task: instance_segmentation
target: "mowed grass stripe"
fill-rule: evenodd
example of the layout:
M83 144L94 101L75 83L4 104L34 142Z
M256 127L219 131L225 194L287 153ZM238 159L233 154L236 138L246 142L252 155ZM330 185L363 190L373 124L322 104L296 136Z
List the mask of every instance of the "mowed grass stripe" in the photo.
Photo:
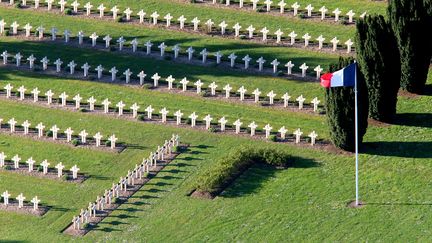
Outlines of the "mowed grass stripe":
M128 42L135 38L139 39L140 47L144 49L144 43L149 40L158 45L163 42L170 47L166 51L171 51L172 46L179 44L182 49L182 53L185 53L186 49L191 46L196 50L195 56L203 49L206 48L208 52L214 53L220 50L224 55L224 60L228 60L227 56L232 53L237 54L239 61L244 55L249 55L254 59L252 64L256 64L256 60L262 56L267 61L266 65L270 66L270 62L274 59L278 59L283 64L290 61L296 64L297 71L300 71L299 66L305 62L312 67L319 65L326 67L332 61L337 60L337 55L330 53L323 53L302 49L285 47L267 46L260 44L242 40L237 40L193 34L175 31L171 31L155 28L144 28L140 26L130 25L113 22L93 20L94 19L66 17L57 14L33 12L29 11L24 12L16 9L0 9L0 18L4 18L6 22L17 21L23 27L26 23L30 23L35 30L38 26L42 26L46 29L45 33L49 33L52 27L56 27L62 32L67 29L73 33L73 37L77 35L79 31L84 31L87 41L91 40L87 38L95 31L100 37L100 41L105 35L109 35L113 38L112 45L116 45L115 41L122 35Z

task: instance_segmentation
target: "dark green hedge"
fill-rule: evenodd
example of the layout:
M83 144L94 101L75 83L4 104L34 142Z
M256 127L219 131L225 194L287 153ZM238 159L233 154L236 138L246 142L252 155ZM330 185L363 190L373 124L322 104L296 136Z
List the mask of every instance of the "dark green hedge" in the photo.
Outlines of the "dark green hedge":
M240 147L239 149L232 152L227 156L213 164L206 172L197 177L192 190L209 193L213 196L215 196L221 192L240 175L254 164L257 163L263 163L274 166L281 167L287 167L292 166L292 159L291 155L279 150L267 148L260 148L260 149L249 147Z

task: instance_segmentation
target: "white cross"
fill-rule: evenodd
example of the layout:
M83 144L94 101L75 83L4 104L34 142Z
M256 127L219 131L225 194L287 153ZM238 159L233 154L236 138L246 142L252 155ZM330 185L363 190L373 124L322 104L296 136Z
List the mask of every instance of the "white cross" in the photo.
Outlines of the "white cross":
M351 23L353 22L353 17L355 16L355 12L354 14L353 10L348 10L350 11L346 14L349 18L348 22Z
M152 119L152 113L154 110L150 104L145 110L147 113L147 117L148 119Z
M225 127L227 122L229 121L224 118L226 117L222 117L218 122L220 123L221 127L221 131L225 131Z
M307 10L307 16L310 17L311 17L312 13L312 12L314 8L310 3L305 9Z
M269 12L270 12L271 8L271 4L274 3L270 0L266 0L264 3L266 6L266 11Z
M9 203L9 198L11 195L8 191L4 191L6 192L3 192L1 196L4 198L4 204L6 207Z
M293 15L296 16L298 12L298 10L300 7L300 5L296 2L290 7L292 7L294 12Z
M237 90L238 93L239 91L240 96L240 100L242 101L244 100L244 96L247 91L244 86L241 86L240 89Z
M32 69L33 69L34 63L34 62L36 59L33 54L31 55L27 58L27 61L29 61L29 68Z
M272 89L267 95L268 98L269 96L269 102L271 106L274 102L274 99L276 95L273 91Z
M258 4L259 0L251 0L253 8L252 6L253 11L254 10L256 10L257 6L257 2Z
M263 129L265 130L265 135L266 139L268 139L270 135L271 130L274 129L269 125L271 124L267 124Z
M138 18L140 18L139 23L143 23L144 22L144 18L146 14L142 9L136 14L140 17Z
M119 9L116 7L118 6L114 6L110 11L112 12L112 18L115 19L117 18L117 13L118 15Z
M196 120L198 117L194 111L189 117L191 120L191 127L195 127L196 124Z
M143 45L146 46L146 55L149 55L151 52L151 48L153 45L151 41L150 40L148 41Z
M75 102L75 109L80 109L80 103L82 99L82 97L78 94L74 96L73 99Z
M250 55L247 55L241 59L244 61L244 68L247 69L249 68L249 64L251 60L252 59L248 56Z
M125 75L125 82L128 83L130 82L130 77L133 73L129 70L131 69L127 69L123 74Z
M158 20L159 14L157 12L153 12L151 16L150 16L153 20L153 25L156 25Z
M160 79L162 77L157 74L159 73L156 73L151 77L154 82L154 84L153 82L154 87L158 87L158 82Z
M23 122L22 125L24 129L24 133L26 136L29 132L29 128L31 124L28 120L27 120Z
M278 65L281 63L276 59L274 59L271 63L272 66L273 64L273 73L277 73L278 69Z
M17 169L19 168L19 163L21 159L18 155L16 155L11 159L14 163L14 168Z
M50 164L47 160L43 160L45 161L42 161L41 165L43 168L43 174L47 174L48 172L48 167Z
M280 13L283 14L285 10L285 6L288 5L283 1L285 0L281 0L278 4L278 5L280 8Z
M230 92L233 88L228 84L224 86L223 89L225 92L225 98L227 98L227 100L230 96Z
M34 211L38 210L38 205L41 201L41 199L40 201L36 195L31 201L32 204L33 202L33 209Z
M51 40L54 41L56 40L57 36L57 32L58 32L57 28L53 27L52 29L51 27Z
M61 100L61 106L66 106L66 103L68 96L64 91L63 93L61 93L59 97Z
M58 125L55 125L49 130L52 131L52 136L53 140L56 140L57 138L57 134L60 129L56 126Z
M65 133L67 137L67 142L71 142L72 138L72 134L75 132L70 128L72 127L70 127L66 129L65 132Z
M83 130L77 135L79 135L81 139L81 143L84 144L86 143L86 139L88 135L89 134L85 131L87 130Z
M171 90L172 89L172 85L175 80L171 74L170 76L166 78L166 80L168 83L168 89Z
M122 102L124 101L121 101L117 103L116 106L118 109L118 115L121 116L123 115L123 110L126 105Z
M213 82L208 86L211 90L211 95L214 96L216 95L216 88L219 86L214 82Z
M6 97L9 98L11 97L11 92L13 88L13 86L9 83L4 87L6 91Z
M75 179L77 179L77 174L80 169L76 166L78 165L74 165L71 169L72 174L72 178Z
M263 42L267 41L267 35L270 31L266 28L268 27L265 27L259 31L263 34L262 39Z
M15 126L17 123L17 121L13 118L9 120L8 123L10 126L10 132L13 133L15 132Z
M184 93L187 89L187 84L190 82L185 78L187 77L183 78L180 82L182 85L182 90Z
M145 71L142 71L136 76L140 78L139 79L140 85L143 85L145 78L147 75L143 72Z
M258 126L254 121L253 122L248 125L248 126L250 129L250 136L254 136L255 134L256 129Z
M282 97L282 98L284 101L284 107L287 107L289 103L289 99L292 97L287 93L285 93Z
M75 71L75 67L78 65L73 61L72 61L67 65L70 69L70 74L73 75Z
M78 34L78 44L81 45L82 45L84 36L84 32L83 31L79 31Z
M93 6L90 2L87 2L84 6L84 7L86 10L86 14L88 17L91 13L91 10Z
M35 30L37 30L39 34L38 37L40 39L42 39L44 36L44 30L46 29L41 26L40 26Z
M20 86L18 90L20 94L19 93L19 97L20 95L19 100L24 100L25 96L25 91L27 90L24 86Z
M367 14L366 10L365 12L362 13L359 17L363 19L364 19L364 18Z
M198 30L198 26L200 22L200 20L196 17L191 21L193 24L193 30L196 31Z
M193 56L194 50L192 47L191 47L189 47L186 51L188 54L188 59L190 62Z
M58 58L54 63L56 66L56 71L57 73L61 71L61 65L64 63L61 61L62 60Z
M129 108L132 110L133 114L133 118L136 118L137 117L138 109L140 108L137 103L135 103Z
M302 133L299 127L293 134L295 135L295 143L299 143L300 142L301 136L303 133L303 131Z
M65 6L67 3L65 0L61 0L57 3L60 5L60 12L64 12Z
M82 66L81 67L83 70L83 76L86 77L88 76L88 72L90 68L90 65L87 63L86 63Z
M0 34L3 34L5 30L6 21L5 23L4 19L3 19L1 20L0 21Z
M336 38L338 37L334 37L331 41L331 42L333 45L333 49L331 50L336 51L337 50L337 46L339 42L340 41Z
M255 29L251 24L246 30L248 31L248 36L250 39L253 38L253 33Z
M284 33L284 32L281 31L281 29L279 29L275 32L276 38L277 36L276 43L280 43L281 42L281 38Z
M202 54L202 63L206 63L206 61L208 53L206 48L204 48L200 53L201 56Z
M102 65L98 65L96 69L94 70L97 71L97 78L100 79L102 78L102 76L104 68L103 69Z
M174 45L172 49L174 52L174 59L177 59L178 57L178 56L180 49L179 44L175 44L177 45Z
M262 58L264 57L260 57L257 61L257 62L259 66L259 71L262 71L263 69L263 64L267 61Z
M130 21L131 14L134 12L129 8L126 9L126 11L125 9L123 13L126 15L126 21Z
M78 8L80 4L76 1L74 1L71 5L73 8L73 12L76 13L78 12Z
M257 103L259 102L259 99L262 92L257 88L258 89L255 89L252 93L254 96L254 102Z
M300 66L300 68L302 71L302 77L305 77L306 76L306 72L309 67L304 63Z
M319 101L317 97L316 97L310 102L313 104L314 108L313 109L315 113L318 109L318 105L320 104L320 99Z
M209 113L207 116L205 116L203 120L206 122L206 130L208 130L210 128L211 124L211 122L213 119L210 115Z
M238 134L240 133L240 129L242 124L244 124L239 120L241 119L237 119L233 124L234 125L236 130L235 133Z
M339 8L337 8L331 13L335 14L335 21L336 23L339 19L339 15L341 14L341 10L340 12Z
M230 66L233 68L235 65L235 61L237 57L235 54L236 53L231 53L228 57L230 60Z
M11 24L12 30L12 34L15 35L16 35L18 30L17 30L20 25L15 21Z
M22 195L24 194L22 192L21 195L20 193L16 199L18 200L18 208L22 208L23 207L23 203L26 198Z
M170 112L164 107L162 110L161 109L159 113L163 116L162 117L161 122L164 123L166 123L167 114Z
M173 18L169 12L168 14L164 16L164 18L166 21L166 27L170 27L172 18Z
M314 68L314 70L316 73L316 79L318 79L319 81L321 74L321 73L323 70L319 64L318 66Z
M60 162L60 163L55 166L55 167L57 170L57 177L59 178L61 177L63 173L63 169L66 167Z
M221 35L224 35L225 33L225 32L227 25L225 21L222 21L219 25L219 26L221 29Z
M32 172L34 167L35 162L31 156L26 162L28 165L28 172Z
M3 64L6 65L8 60L8 57L9 55L7 51L4 51L0 56L4 57L3 58Z
M306 99L302 96L304 95L299 95L301 96L297 97L296 101L300 102L299 103L299 108L300 110L303 109L303 104L305 100Z
M92 111L96 108L94 107L96 100L93 96L91 97L86 101L89 103L89 110Z
M220 51L219 51L215 53L216 61L217 64L220 64L221 60L221 59L223 55Z
M282 139L284 140L286 138L286 134L288 131L285 127L284 125L283 127L282 127L277 131L279 132Z
M31 92L33 95L33 102L38 102L39 95L40 91L39 92L38 88L34 88Z
M99 36L94 32L95 33L91 33L93 34L89 36L91 37L89 37L92 41L92 47L95 47L96 45L97 39Z
M99 11L99 18L103 18L103 17L105 13L104 14L106 7L102 4L97 8Z
M176 118L176 124L179 125L181 124L181 119L183 115L184 114L180 111L182 110L179 110L175 112L174 115Z
M111 74L111 81L113 81L113 83L116 79L116 75L118 71L116 68L117 67L112 67L109 71Z
M158 47L160 50L160 56L163 57L165 52L166 47L167 47L163 41Z
M123 50L123 46L126 41L122 35L117 41L117 42L119 45L119 51L122 51Z
M29 37L31 33L31 29L34 28L28 23L24 26L25 32L25 36L28 37Z
M38 136L39 138L43 136L43 131L45 127L42 123L39 123L36 127L38 130Z
M5 152L0 152L0 168L2 168L5 164L5 159L8 157L3 153Z
M319 45L318 49L322 49L323 43L325 40L325 39L321 34L316 40L318 41Z
M185 15L181 15L177 20L179 21L180 29L183 29L184 28L184 24L187 19L183 16Z
M288 35L290 38L290 45L294 45L295 41L295 39L297 36L297 34L293 31Z
M350 53L351 52L351 48L354 43L351 39L348 39L345 43L345 44L347 47L347 53Z
M236 23L233 27L233 28L235 31L235 37L238 37L239 36L239 32L242 27L241 27L239 23Z
M95 139L96 143L96 147L99 147L101 142L102 137L103 137L100 132L99 132L95 134L93 138Z
M40 61L43 65L42 69L45 70L47 69L47 64L48 66L49 61L46 56L42 59L40 60L42 61Z
M105 48L109 48L110 44L110 41L113 39L108 35L106 35L103 39L105 42Z
M309 44L309 40L311 39L311 37L307 32L306 34L301 37L303 38L305 42L304 41L304 45L306 48Z
M203 86L203 82L200 80L196 81L194 84L196 87L196 92L197 94L201 93L201 87Z
M324 20L325 18L326 12L329 10L324 6L322 6L319 10L321 13L321 20Z
M116 141L119 139L117 138L116 137L113 133L112 137L111 135L108 140L109 140L111 145L111 149L114 149L116 146Z
M137 48L137 47L139 43L137 38L135 38L130 42L132 46L132 51L135 52L136 52Z

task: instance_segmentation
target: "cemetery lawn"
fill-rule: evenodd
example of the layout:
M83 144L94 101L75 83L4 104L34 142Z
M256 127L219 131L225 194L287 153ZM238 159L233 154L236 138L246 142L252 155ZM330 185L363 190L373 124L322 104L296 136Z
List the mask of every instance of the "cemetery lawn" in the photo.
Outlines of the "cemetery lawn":
M194 199L187 196L194 179L215 161L240 145L270 146L270 143L158 125L152 125L53 109L49 109L1 100L0 114L8 116L13 113L18 121L28 117L51 125L55 123L61 128L68 126L78 129L84 128L91 132L100 131L104 134L115 133L121 141L133 146L119 154L92 151L1 134L0 150L9 155L17 153L24 158L32 156L38 161L46 158L54 162L61 161L68 166L77 164L91 177L82 184L77 185L1 172L0 191L9 190L14 196L21 192L29 196L38 195L43 203L53 207L43 218L11 213L0 212L0 232L4 240L53 241L73 239L60 233L77 212L135 164L173 133L179 133L183 141L192 145L190 149L167 167L129 201L102 222L97 229L77 240L86 242L131 240L129 241L219 241L226 240L259 241L319 241L323 239L351 241L406 241L410 239L425 240L432 238L430 217L431 191L429 176L432 172L429 162L432 142L430 120L432 112L430 108L431 97L429 91L428 95L411 98L399 97L397 125L381 127L370 127L365 139L366 146L361 155L360 179L361 197L368 205L360 209L350 209L345 206L354 197L354 163L353 156L340 155L288 145L280 145L295 156L302 158L300 163L287 170L277 170L267 167L256 166L246 172L218 198L211 201ZM57 79L72 90L75 81ZM13 75L3 75L1 80L14 81ZM99 90L120 89L115 86L108 88L100 84ZM432 84L432 75L429 76L428 90ZM22 77L23 82L32 78ZM39 82L52 82L47 79Z

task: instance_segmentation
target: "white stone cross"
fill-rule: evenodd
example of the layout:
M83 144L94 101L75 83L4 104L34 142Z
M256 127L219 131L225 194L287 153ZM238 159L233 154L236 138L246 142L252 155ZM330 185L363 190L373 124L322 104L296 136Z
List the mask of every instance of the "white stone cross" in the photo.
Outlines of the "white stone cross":
M186 51L188 54L188 59L190 62L193 56L193 54L195 50L191 47L189 47Z
M111 73L111 81L113 81L113 83L116 79L116 75L118 71L115 66L113 67L108 71Z
M77 37L78 35L78 44L81 45L82 45L84 36L84 32L83 31L79 31Z
M6 91L6 98L10 98L11 96L11 92L13 88L13 86L9 83L4 87Z
M61 106L66 106L67 99L69 96L64 92L62 93L61 93L59 97L61 100Z
M28 165L28 172L32 172L33 171L35 162L31 156L26 162Z
M259 102L259 99L262 92L257 88L258 89L255 89L252 93L254 96L254 102L257 103Z
M116 142L118 139L114 134L107 139L110 141L111 149L114 149L116 146Z
M262 58L264 57L260 57L256 62L258 63L259 67L259 71L262 71L263 69L263 64L267 61Z
M60 178L63 174L63 170L65 167L61 162L60 163L55 166L55 167L57 170L57 177Z
M44 32L45 28L41 26L40 26L36 29L38 33L38 38L41 39L43 39L44 35Z
M309 40L311 39L311 35L310 37L309 33L307 33L301 37L304 39L304 45L306 48L309 44Z
M249 64L251 60L252 59L248 56L250 55L247 55L241 59L244 61L244 69L248 69L249 68Z
M221 29L221 35L224 35L225 33L226 27L229 25L224 21L222 21L219 25L219 26Z
M132 46L132 51L135 53L137 49L139 43L137 38L135 38L130 42Z
M23 193L21 193L21 195L20 193L16 199L18 200L18 208L23 208L23 204L25 199L27 198L23 196Z
M293 31L291 32L290 32L288 36L290 37L290 45L294 45L295 41L295 39L297 36L297 34Z
M164 108L159 111L159 112L162 116L161 122L164 123L166 123L167 118L167 114L170 112L164 107Z
M88 17L91 13L91 10L93 6L90 2L87 2L84 6L84 7L86 10L86 14Z
M39 138L43 136L43 131L45 127L42 123L39 123L36 127L37 130L38 128L38 136Z
M222 117L218 122L220 123L221 127L221 131L225 131L225 127L227 122L229 121L224 118L226 117Z
M145 110L147 113L147 117L148 119L152 119L152 113L154 110L150 104Z
M200 80L197 80L194 84L196 87L196 92L197 94L201 93L201 87L202 87L204 83Z
M214 24L214 22L210 19L208 19L205 24L207 26L207 30L208 32L212 32L212 27Z
M303 63L300 67L300 68L302 71L302 77L305 77L306 76L306 72L309 67L305 64L307 63Z
M172 85L175 80L171 74L170 76L166 78L166 80L168 83L168 89L171 90L172 89Z
M246 29L248 32L248 38L251 39L253 38L253 34L255 30L255 28L251 25Z
M57 138L58 132L60 129L56 126L58 125L55 125L49 130L52 131L52 136L53 140L56 140Z
M58 29L54 27L52 28L51 29L51 40L54 41L56 40L57 36Z
M243 101L244 99L245 94L247 91L244 86L241 86L237 91L240 95L240 100Z
M268 98L269 96L269 104L272 105L274 104L274 99L276 96L276 95L272 89L267 95Z
M149 17L151 17L153 21L153 25L156 25L158 20L159 15L160 16L157 12L153 12L151 16Z
M73 12L76 13L78 12L78 8L80 4L81 3L79 3L76 1L74 1L71 5L73 8Z
M86 101L89 103L89 110L92 111L95 109L95 105L94 107L96 100L93 96L91 97Z
M180 111L182 110L179 110L175 112L174 115L176 118L176 125L180 125L181 123L181 119L183 115L184 114Z
M65 5L68 3L64 0L60 0L58 3L60 6L60 12L62 12L63 14L65 7Z
M233 27L233 28L235 31L235 37L238 37L239 35L240 29L242 28L239 23L236 23Z
M29 68L32 69L33 69L34 65L34 62L36 59L33 54L31 55L27 58L27 61L29 61Z
M45 161L42 161L41 165L43 168L43 174L47 174L48 172L48 167L50 164L47 160L43 160Z
M153 81L153 86L156 87L158 87L158 82L160 79L162 77L157 74L159 73L155 73L151 78L154 82Z
M89 37L92 41L92 47L95 47L97 43L95 42L97 42L97 38L99 37L94 31L91 36L90 34L90 37Z
M16 62L16 66L19 67L20 67L21 63L21 60L23 56L18 52L15 56Z
M96 143L96 147L99 147L100 146L102 137L103 137L99 131L98 133L97 133L92 137L95 139Z
M213 119L210 115L209 113L207 116L205 116L203 120L207 123L206 124L205 126L207 131L210 127L211 125L211 122Z
M71 32L69 30L65 30L63 34L64 34L65 43L68 43L70 38Z
M8 123L10 126L10 132L13 133L15 132L15 126L17 123L17 121L13 118L9 120Z
M307 16L310 17L311 17L312 13L312 12L314 8L310 3L305 9L307 10Z
M277 39L276 38L276 43L280 43L281 42L281 38L284 33L284 32L281 31L281 29L279 29L273 34L275 34Z
M296 2L292 5L290 6L292 7L294 12L293 13L294 16L296 16L298 12L299 7L300 9L300 4L299 6L298 2Z
M73 75L75 71L75 67L78 65L73 61L72 61L67 65L70 69L70 74Z
M193 24L193 30L196 31L198 30L198 26L200 22L200 20L196 17L191 21Z
M0 55L3 59L3 64L6 65L8 61L8 57L9 55L7 51L5 51Z
M122 116L123 114L123 110L126 105L127 104L123 103L123 101L121 101L117 103L116 106L118 109L118 116Z
M202 62L203 64L207 62L206 61L208 53L206 48L204 48L200 53L200 54L202 57Z
M182 90L184 93L187 89L187 84L190 82L185 78L187 77L183 78L180 82L181 85L182 83Z
M277 73L278 69L278 65L281 63L276 59L274 59L271 63L271 64L273 67L273 73Z
M24 100L25 98L25 91L27 90L24 86L20 86L18 90L19 92L19 100Z
M15 35L16 35L18 31L18 27L20 26L15 20L11 25L12 30L12 34Z
M28 23L24 26L25 32L25 37L30 37L31 31L31 30L33 27Z
M323 43L325 40L325 38L321 35L315 40L317 40L319 45L318 49L322 49Z
M198 117L194 111L189 117L191 120L191 127L195 127L196 125L196 120Z
M128 8L122 12L126 15L126 21L130 21L131 14L134 12L129 8Z
M350 53L351 51L352 45L355 43L350 39L348 39L345 43L345 44L347 47L347 53Z
M333 49L331 50L336 51L337 50L337 46L339 42L340 41L336 38L338 37L335 37L330 41L333 45Z
M6 23L3 18L1 21L0 19L0 34L2 34L6 31L5 30Z
M321 11L321 20L324 20L325 18L326 12L329 10L324 6L322 6L319 10L320 13Z
M130 77L133 73L129 70L131 69L127 69L123 74L125 75L125 82L128 83L130 82Z
M144 83L145 77L148 75L143 72L145 71L141 71L137 76L139 79L140 86L141 85L145 84Z
M285 93L282 97L282 98L284 101L284 107L287 107L289 103L289 99L292 97L287 93Z
M316 112L318 111L318 106L320 103L320 99L319 101L317 97L315 97L311 102L313 105L313 111Z
M54 63L56 66L56 70L57 74L59 72L61 72L61 66L63 63L59 57Z
M187 19L183 16L185 15L181 15L177 20L179 21L180 29L183 29L184 28L184 24Z
M239 120L241 119L237 119L233 124L235 127L235 133L238 134L240 133L241 126L243 123Z
M266 11L269 12L270 12L271 8L271 4L274 3L270 0L266 0L264 3L266 6Z
M82 66L81 67L83 70L83 76L86 77L88 76L88 72L91 66L87 63L86 63Z
M248 125L248 126L250 129L250 136L254 136L256 131L256 129L258 126L254 121L253 122Z
M74 132L71 127L70 127L66 129L65 132L67 138L67 142L71 142L72 138L72 135Z
M123 49L124 44L126 41L122 35L116 42L119 44L119 51L122 51Z
M230 97L230 93L233 88L228 84L224 86L223 89L225 92L225 98L229 99L228 98Z
M105 42L105 48L109 48L110 46L110 41L113 39L108 35L106 35L103 39Z
M280 133L281 139L285 140L284 139L286 138L286 134L288 131L285 127L284 125L283 127L282 127L277 131Z
M5 159L8 157L3 153L5 152L0 152L0 168L2 168L5 164Z
M144 18L146 14L146 12L145 12L141 9L137 14L139 17L139 23L143 24L142 23L144 22Z
M319 80L321 75L321 73L323 70L320 65L319 65L315 67L314 70L316 73L316 79Z
M151 52L151 48L153 45L151 41L149 40L143 45L146 46L146 55L149 55Z
M72 174L72 178L75 179L77 179L77 175L79 170L81 170L76 166L78 165L74 165L71 169Z
M177 59L178 57L178 56L180 49L179 44L175 44L177 45L174 45L172 49L174 52L174 59Z
M115 19L116 19L119 11L120 11L117 6L115 6L110 10L112 13L112 18Z
M274 129L269 125L271 124L267 124L263 129L265 130L265 137L268 139L270 135L272 129Z
M138 113L138 111L140 107L137 103L135 103L129 108L132 110L133 116L132 114L133 118L136 118Z
M160 56L163 57L164 56L166 47L167 47L163 41L158 47L160 50Z
M7 206L9 205L9 197L12 195L7 191L4 192L0 195L4 198L3 202L4 200L4 205Z
M73 99L75 102L75 109L78 109L76 110L80 109L81 103L80 103L82 99L82 97L78 94L74 96Z
M42 69L45 71L47 68L47 66L49 62L48 58L46 56L40 61L42 64Z
M38 210L38 206L41 201L41 199L40 201L36 195L31 201L32 204L33 202L33 209L34 211Z
M33 95L33 102L38 102L39 95L40 91L39 92L38 88L34 88L31 92Z
M28 120L27 120L23 122L22 125L24 129L24 133L26 136L29 132L29 128L31 124Z
M293 134L295 135L295 143L299 143L300 142L301 136L303 133L303 131L302 133L299 127Z
M98 65L96 69L94 70L97 71L97 78L100 79L102 78L102 76L104 68L103 69L102 65Z
M169 12L168 14L164 16L164 18L166 21L166 27L170 27L171 23L171 21L173 17Z
M21 159L18 155L16 155L12 158L11 159L14 163L14 168L17 169L19 168L19 163Z
M255 10L256 10L257 6L257 3L260 1L258 0L251 0L252 4L252 9Z
M216 60L216 64L220 64L221 63L221 59L223 55L220 51L219 51L215 53Z
M353 21L353 17L355 16L355 12L354 14L353 10L349 10L349 12L345 15L347 15L349 19L348 20L349 23L352 23Z
M341 10L340 12L339 8L337 8L331 13L335 14L335 21L336 23L339 19L339 15L341 14Z
M280 13L283 14L285 10L285 6L288 5L283 1L285 0L281 0L278 4L278 5L280 8Z
M296 100L299 104L299 108L300 110L303 109L303 106L305 99L302 94L301 96L300 94L299 98L298 96Z

